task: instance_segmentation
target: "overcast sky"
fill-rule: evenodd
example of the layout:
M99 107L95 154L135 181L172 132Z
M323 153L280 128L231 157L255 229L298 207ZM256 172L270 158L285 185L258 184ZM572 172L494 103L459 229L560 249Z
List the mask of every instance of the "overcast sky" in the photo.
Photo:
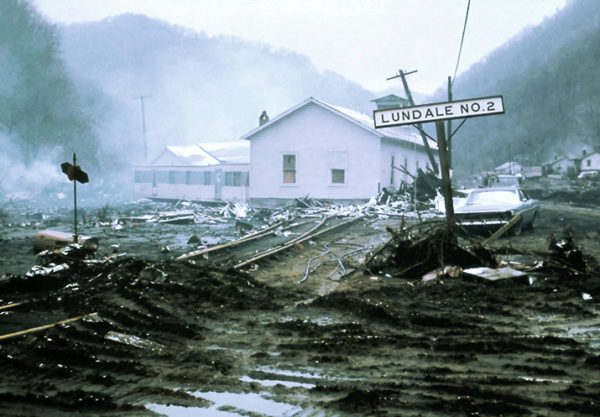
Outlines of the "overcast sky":
M454 74L468 0L33 0L35 6L51 23L69 23L100 20L106 17L127 13L136 13L159 19L204 33L210 36L231 35L252 41L262 42L307 55L319 70L330 69L374 91L381 91L401 81L385 81L400 69L419 72L410 76L411 90L429 94L447 82L447 77ZM536 25L563 7L569 0L471 0L465 39L458 72L462 72L527 27Z

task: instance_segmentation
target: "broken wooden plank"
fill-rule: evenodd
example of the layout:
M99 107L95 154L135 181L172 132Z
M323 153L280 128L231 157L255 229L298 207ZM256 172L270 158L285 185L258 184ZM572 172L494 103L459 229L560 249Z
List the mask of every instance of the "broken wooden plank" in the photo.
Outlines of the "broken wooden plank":
M14 302L16 303L11 303L6 305L0 306L0 311L7 310L21 305L25 303L26 302Z
M266 251L250 259L241 262L235 265L234 268L238 269L248 264L265 257L279 252L288 249L296 244L301 243L311 238L313 238L325 233L363 218L362 215L342 222L315 233L312 233L323 224L327 218L323 218L316 226L304 234L290 241L283 245Z
M79 320L83 318L97 315L97 313L88 314L75 317L48 324L16 332L3 335L0 335L0 341L27 334L44 330L60 325L65 324Z
M280 226L284 222L280 221L272 225L266 229L259 231L253 234L240 239L228 242L227 243L199 250L184 254L176 258L176 260L185 260L193 258L200 256L204 254L234 246L263 237L270 234L274 233L275 229Z
M490 244L501 236L508 230L516 224L516 223L522 219L521 213L520 213L515 216L507 223L500 228L488 238L482 242L482 246L485 246Z

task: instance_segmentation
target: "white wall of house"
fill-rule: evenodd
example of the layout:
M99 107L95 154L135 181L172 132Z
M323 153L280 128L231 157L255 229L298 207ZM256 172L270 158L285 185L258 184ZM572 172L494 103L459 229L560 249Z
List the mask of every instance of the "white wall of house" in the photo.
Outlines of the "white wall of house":
M596 170L600 170L600 153L596 152L594 152L582 158L581 163L581 170L583 171Z
M563 174L566 173L569 167L575 167L575 164L573 159L565 158L562 159L557 161L552 164L553 171L557 173Z
M220 200L230 202L244 202L248 200L249 196L249 164L223 164L218 167L219 172L219 176L217 179L220 183L221 188L220 193Z
M308 195L313 198L324 199L367 199L378 193L380 154L380 139L368 131L314 103L309 103L251 136L250 169L250 199L291 199ZM283 163L284 155L295 155L295 183L284 183ZM344 183L332 183L332 173L334 169L343 171ZM340 171L335 171L339 182Z
M135 171L135 193L143 197L180 200L207 201L246 201L248 197L248 164L221 164L210 166L158 166L138 167Z
M381 158L380 162L381 172L381 177L380 181L381 187L387 187L391 186L396 187L400 186L401 181L412 182L412 178L408 175L398 170L394 170L392 179L392 160L395 167L405 167L411 174L416 175L418 169L426 170L430 165L428 157L423 146L403 142L396 140L383 138L381 145Z

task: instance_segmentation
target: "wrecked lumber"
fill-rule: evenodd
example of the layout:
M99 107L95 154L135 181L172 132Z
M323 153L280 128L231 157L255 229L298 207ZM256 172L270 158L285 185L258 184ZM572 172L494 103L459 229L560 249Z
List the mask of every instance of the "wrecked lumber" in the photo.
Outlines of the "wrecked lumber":
M281 246L267 250L247 260L240 262L233 267L237 269L263 258L280 252L305 241L346 225L347 225L363 218L361 217L356 217L331 226L315 233L314 232L323 225L328 218L324 217L317 225L304 234L292 240Z
M277 228L284 223L280 221L276 223L265 229L237 240L228 242L224 244L219 245L191 252L180 256L175 259L177 260L185 260L192 259L199 256L212 252L220 250L254 240L268 235L274 233Z
M60 325L65 324L79 320L83 318L89 317L97 315L97 313L89 313L91 314L82 315L52 323L20 331L3 335L0 335L0 341L31 333L32 333L44 330Z
M420 277L429 272L450 265L455 265L464 268L479 266L485 266L496 267L497 263L492 254L481 245L467 245L459 243L448 230L445 223L437 222L424 222L414 226L396 231L388 228L393 237L389 242L365 262L365 267L368 272L374 274L386 272L393 276L400 276L410 278Z
M500 228L495 232L488 238L482 242L482 246L486 246L492 243L500 237L507 231L517 224L522 218L521 212L515 216L507 223Z

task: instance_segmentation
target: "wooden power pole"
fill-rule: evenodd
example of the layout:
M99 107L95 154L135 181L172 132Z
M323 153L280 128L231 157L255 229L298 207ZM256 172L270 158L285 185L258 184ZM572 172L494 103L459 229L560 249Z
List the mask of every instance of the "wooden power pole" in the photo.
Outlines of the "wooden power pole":
M437 176L439 172L437 162L429 145L427 137L423 131L421 123L416 125L421 135L425 149L432 167L432 169ZM406 80L406 76L411 74L417 72L417 70L405 73L403 70L399 70L397 75L386 79L389 80L397 78L401 78L405 92L411 106L415 106L414 101Z

